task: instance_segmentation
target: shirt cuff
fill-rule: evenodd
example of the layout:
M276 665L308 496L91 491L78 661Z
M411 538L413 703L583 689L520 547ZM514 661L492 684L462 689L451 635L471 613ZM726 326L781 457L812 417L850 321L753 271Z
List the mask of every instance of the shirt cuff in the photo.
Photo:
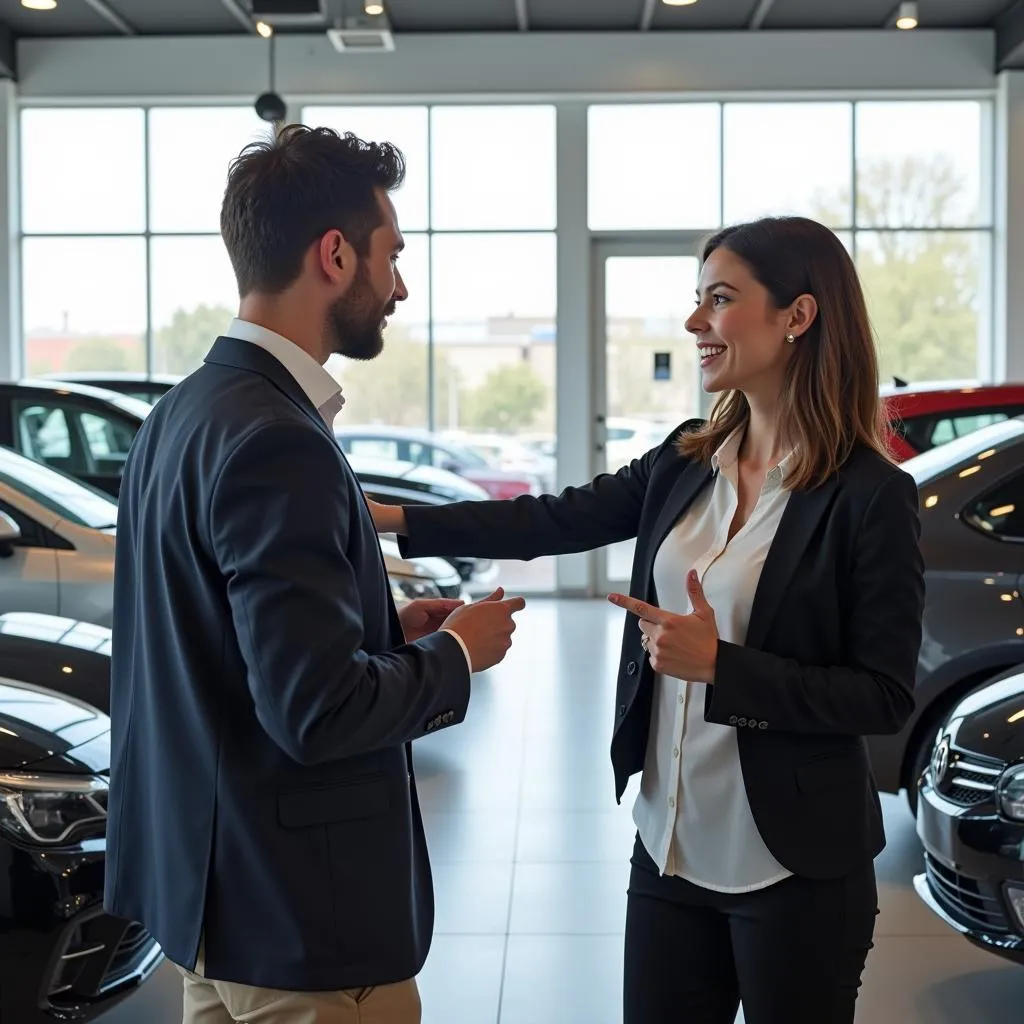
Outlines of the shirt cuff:
M450 628L446 628L441 631L447 633L457 641L465 656L469 673L473 675L473 667L470 655L465 643L459 634Z

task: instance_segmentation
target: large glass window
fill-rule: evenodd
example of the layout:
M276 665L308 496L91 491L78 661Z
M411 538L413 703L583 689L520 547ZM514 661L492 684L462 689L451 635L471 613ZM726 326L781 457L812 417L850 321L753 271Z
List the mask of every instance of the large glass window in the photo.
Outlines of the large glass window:
M589 221L592 231L667 229L700 232L724 224L771 215L808 215L833 228L856 260L862 278L879 349L883 374L913 381L973 379L986 373L992 341L991 306L993 235L991 179L990 102L974 101L745 102L592 106L589 115Z
M25 365L29 374L89 371L186 373L196 367L236 310L238 300L231 269L219 235L219 211L230 160L248 143L266 135L268 128L249 107L189 107L185 108L29 109L22 111L22 264Z

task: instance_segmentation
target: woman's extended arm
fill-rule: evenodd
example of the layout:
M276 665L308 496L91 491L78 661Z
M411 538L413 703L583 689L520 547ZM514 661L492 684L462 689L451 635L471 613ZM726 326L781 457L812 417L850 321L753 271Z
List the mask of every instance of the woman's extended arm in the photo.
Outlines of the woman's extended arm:
M405 506L399 509L370 504L378 532L399 534L403 556L434 555L461 555L528 560L539 556L585 551L635 537L652 468L658 457L680 458L671 446L678 431L674 431L667 441L613 474L603 474L587 485L567 488L559 495L523 496L507 501L468 501L439 506Z

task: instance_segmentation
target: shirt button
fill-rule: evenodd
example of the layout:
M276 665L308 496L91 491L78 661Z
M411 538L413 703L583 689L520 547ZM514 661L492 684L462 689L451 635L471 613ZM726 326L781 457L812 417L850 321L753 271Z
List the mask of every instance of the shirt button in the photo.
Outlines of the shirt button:
M679 694L678 698L678 702L681 704L684 703L684 696L683 694Z
M669 797L669 801L668 802L670 807L675 807L675 798L673 797Z
M674 748L673 755L675 758L679 758L680 754L680 750L678 746Z

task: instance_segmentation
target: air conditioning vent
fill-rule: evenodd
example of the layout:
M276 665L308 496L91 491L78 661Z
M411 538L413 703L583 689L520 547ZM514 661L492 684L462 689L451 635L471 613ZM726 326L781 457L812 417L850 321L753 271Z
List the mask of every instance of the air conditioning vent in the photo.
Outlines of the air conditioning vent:
M395 47L393 36L390 30L382 29L354 28L335 28L328 30L327 35L335 49L341 53L374 53L394 51Z

